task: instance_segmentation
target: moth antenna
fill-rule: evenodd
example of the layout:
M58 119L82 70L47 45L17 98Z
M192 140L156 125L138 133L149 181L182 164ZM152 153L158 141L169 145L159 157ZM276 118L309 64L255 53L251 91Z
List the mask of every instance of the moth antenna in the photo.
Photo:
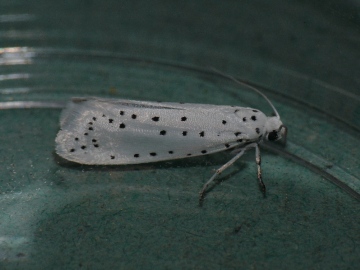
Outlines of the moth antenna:
M258 89L254 87L247 83L243 82L240 81L231 75L227 74L224 73L214 68L211 68L214 72L226 78L230 79L235 82L243 86L245 86L261 95L269 104L273 110L276 116L276 117L280 119L280 116L276 109L272 103L267 97L265 94L264 94Z

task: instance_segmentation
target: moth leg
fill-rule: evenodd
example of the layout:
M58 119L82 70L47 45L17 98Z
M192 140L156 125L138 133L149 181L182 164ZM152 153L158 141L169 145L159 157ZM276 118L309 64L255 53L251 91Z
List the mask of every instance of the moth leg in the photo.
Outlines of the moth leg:
M255 144L255 153L256 157L257 171L257 177L259 181L259 184L260 188L264 195L265 195L266 191L266 187L262 179L261 163L261 159L260 150L258 144Z
M247 149L254 147L258 146L257 145L256 143L252 143L241 149L239 149L239 153L236 154L233 158L218 169L216 171L214 175L205 183L203 187L199 193L199 199L201 203L207 188L213 181L213 180L225 170L229 167L238 159L244 154Z

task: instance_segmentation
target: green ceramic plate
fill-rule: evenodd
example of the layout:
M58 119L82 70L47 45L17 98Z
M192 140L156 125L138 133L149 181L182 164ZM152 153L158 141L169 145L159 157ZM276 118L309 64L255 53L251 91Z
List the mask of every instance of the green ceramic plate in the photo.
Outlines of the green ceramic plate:
M4 1L0 6L0 107L0 162L0 269L132 269L165 268L228 269L234 268L278 269L354 269L360 264L360 148L360 111L359 82L355 75L359 68L359 50L354 45L359 38L356 18L351 17L350 1L337 7L332 4L315 6L311 2L259 1L252 3L189 1L177 6L161 1L139 3L108 1L50 3L40 0L35 7L24 1ZM262 148L263 177L268 189L265 199L258 188L254 153L250 151L222 175L207 194L201 208L198 203L198 192L215 170L231 158L228 152L180 160L129 166L86 166L63 161L53 151L61 109L72 96L90 96L245 106L256 107L271 116L272 111L264 99L255 93L211 71L211 65L261 89L273 102L289 130L287 146L266 144ZM336 9L343 17L332 14Z

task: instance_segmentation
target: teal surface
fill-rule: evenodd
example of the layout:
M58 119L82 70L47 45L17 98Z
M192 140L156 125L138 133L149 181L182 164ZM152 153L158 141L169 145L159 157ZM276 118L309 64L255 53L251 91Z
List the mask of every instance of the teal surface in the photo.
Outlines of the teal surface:
M314 3L310 1L183 1L178 3L166 1L35 1L6 0L0 2L0 269L192 269L356 269L360 263L360 92L360 17L360 5L355 1L330 1ZM268 190L264 199L257 185L254 153L250 152L225 172L207 194L201 208L198 203L198 192L215 170L231 158L229 152L181 160L129 166L87 166L70 163L59 158L54 151L54 140L59 127L59 116L64 102L74 96L88 96L235 105L255 107L270 115L271 110L266 102L255 93L212 72L211 66L258 86L271 99L289 130L288 143L285 148L279 145L264 145L262 152L263 177Z

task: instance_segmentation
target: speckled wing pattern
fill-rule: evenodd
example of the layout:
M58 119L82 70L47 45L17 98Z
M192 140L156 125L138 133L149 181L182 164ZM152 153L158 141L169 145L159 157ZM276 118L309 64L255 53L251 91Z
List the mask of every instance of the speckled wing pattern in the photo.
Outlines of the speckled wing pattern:
M56 153L67 160L83 164L95 164L100 165L144 163L176 159L213 153L241 146L247 143L260 140L263 134L266 117L263 113L255 109L231 106L223 106L185 103L187 104L173 103L151 102L115 99L83 98L74 98L63 111L60 120L60 130L56 138Z

